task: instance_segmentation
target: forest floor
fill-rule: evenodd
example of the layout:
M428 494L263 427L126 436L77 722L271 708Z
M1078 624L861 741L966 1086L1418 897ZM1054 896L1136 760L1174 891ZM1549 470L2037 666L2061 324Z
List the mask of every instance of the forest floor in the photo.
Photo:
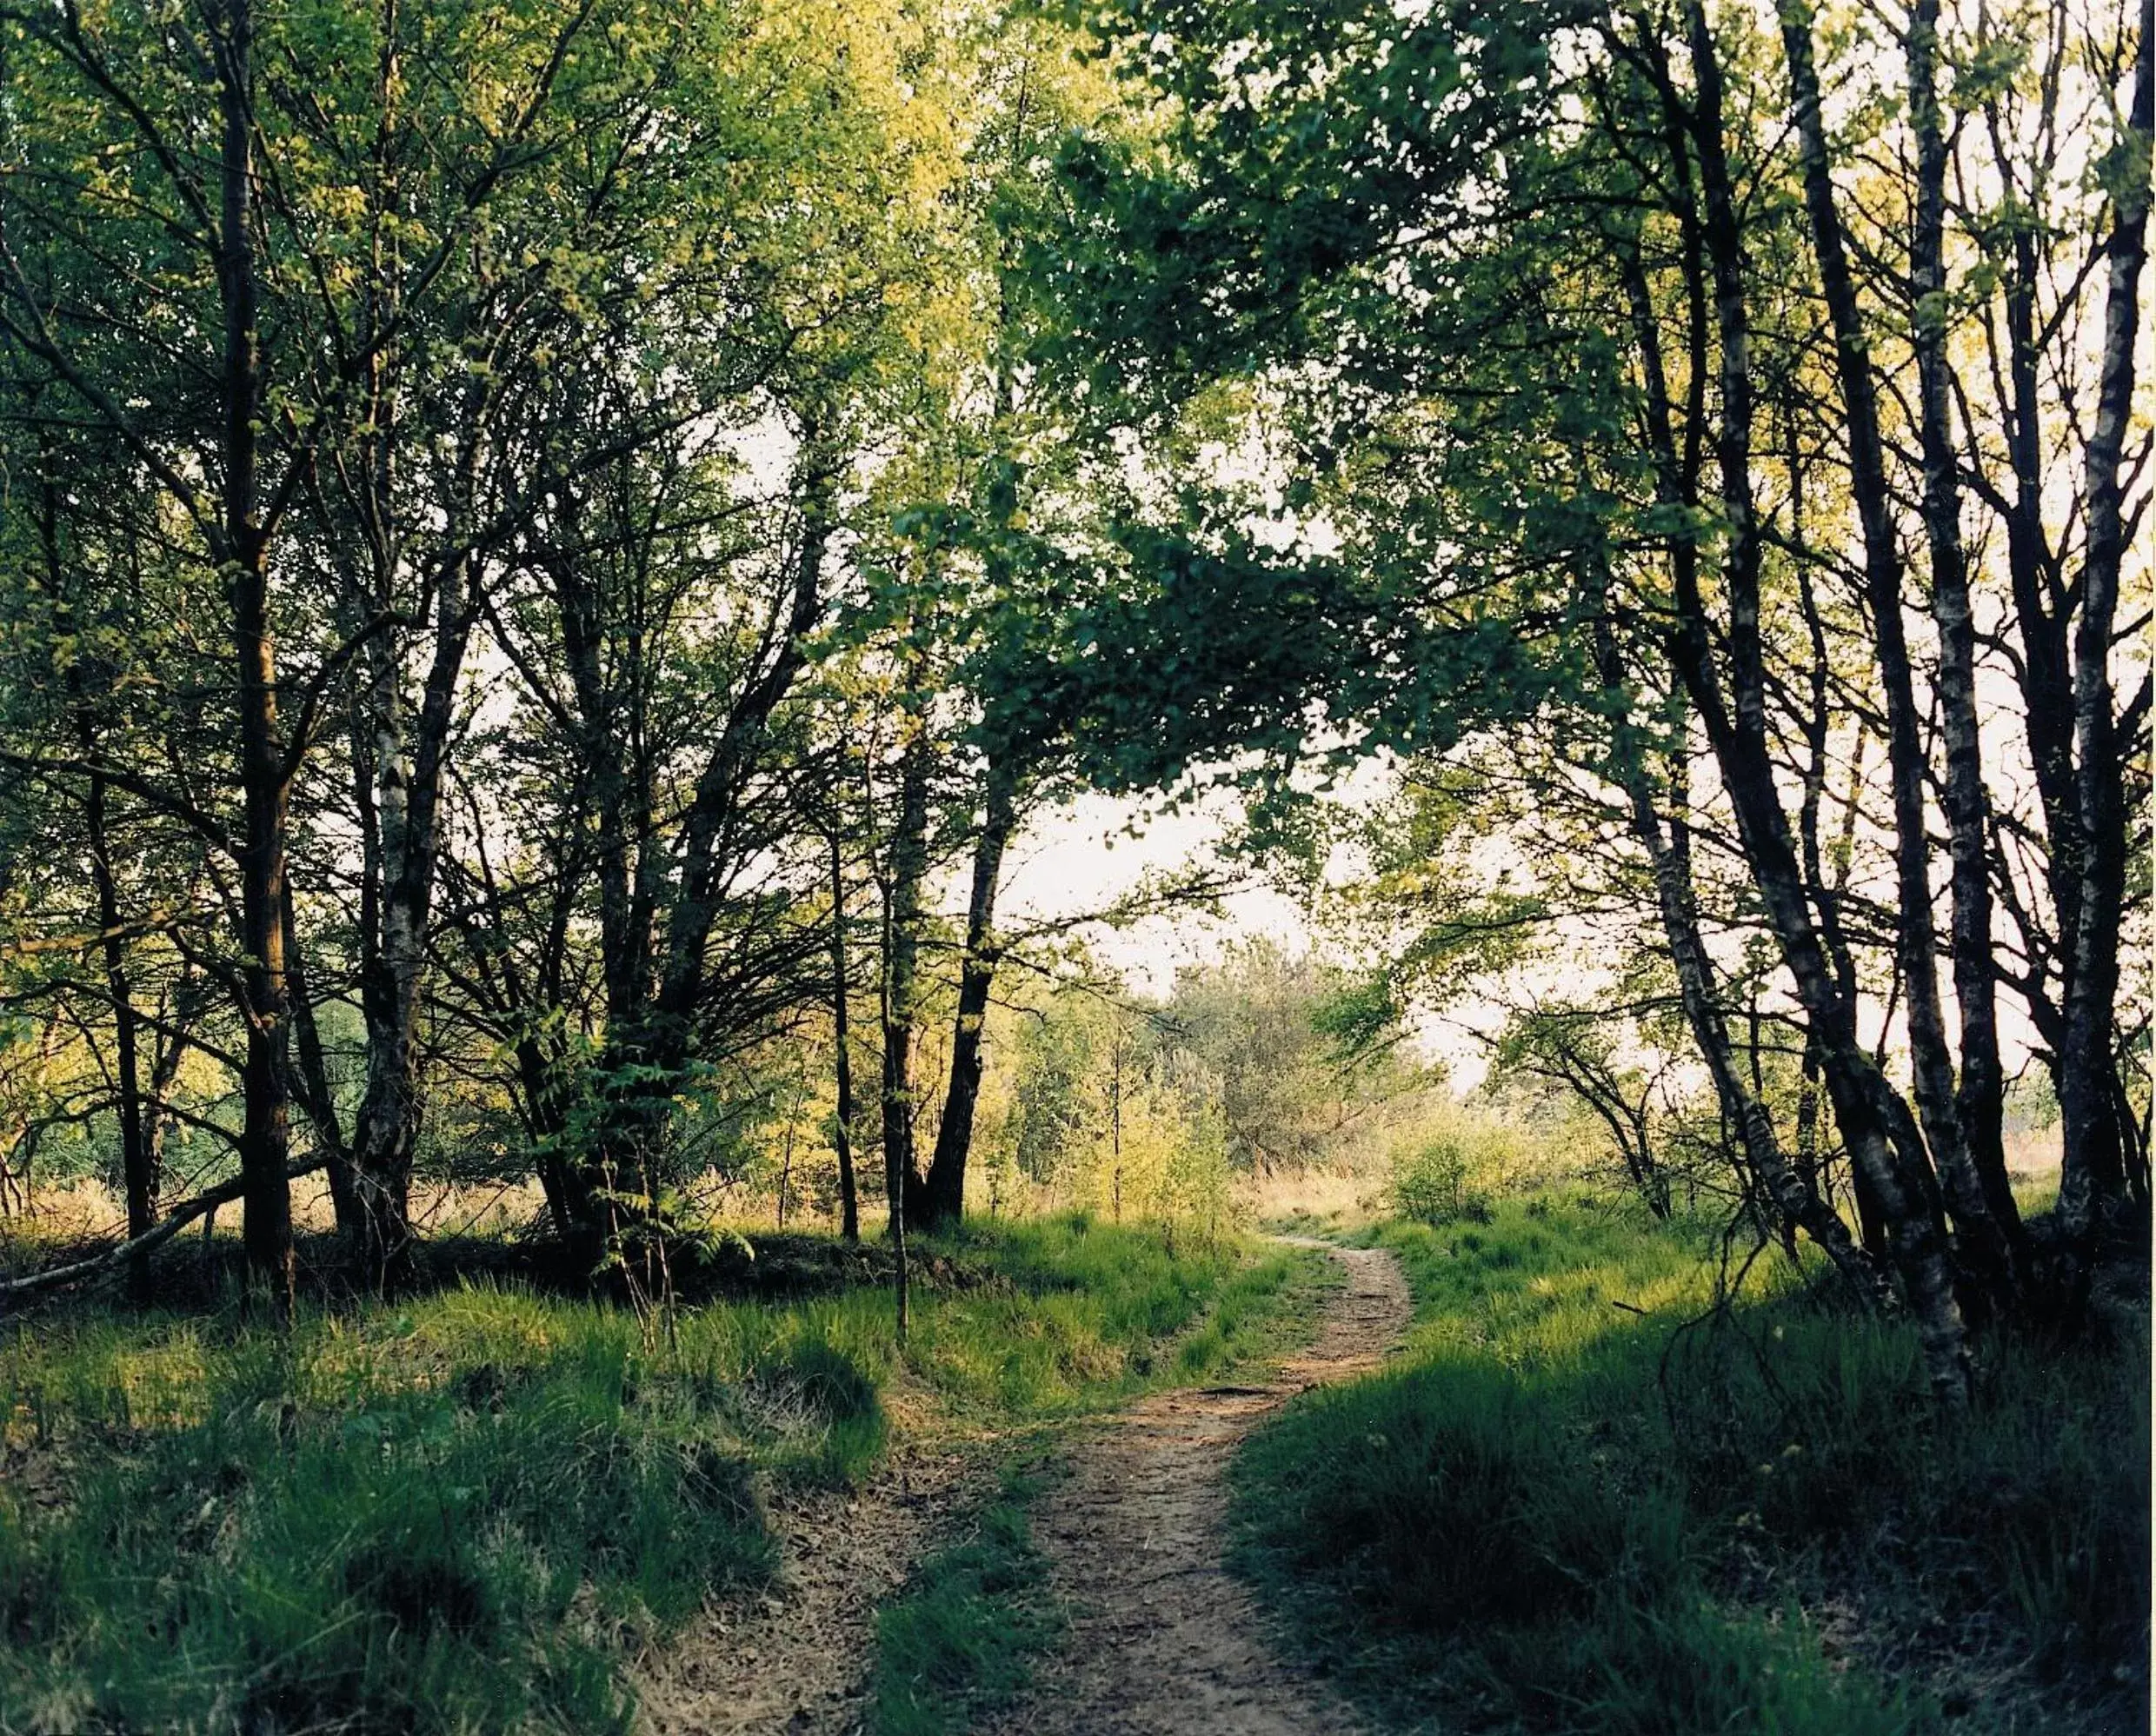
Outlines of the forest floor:
M150 1307L64 1297L0 1324L0 1733L114 1729L799 1733L799 1736L1234 1736L1470 1727L1522 1736L1706 1736L1753 1728L1812 1736L2103 1736L2147 1727L2147 1274L2083 1342L1986 1334L1976 1403L1949 1427L1932 1413L1907 1323L1855 1319L1811 1270L1759 1260L1742 1294L1713 1224L1663 1224L1600 1196L1547 1190L1441 1225L1302 1221L1329 1239L1190 1242L1077 1215L979 1226L922 1260L908 1342L895 1344L879 1250L796 1235L706 1273L663 1330L478 1247L445 1251L440 1282L394 1300L311 1297L287 1332L245 1317L209 1260L174 1257Z
M1037 1600L1061 1618L1054 1651L1021 1699L975 1726L995 1736L1139 1736L1202 1731L1225 1736L1281 1736L1351 1730L1354 1722L1308 1668L1276 1655L1249 1593L1228 1572L1227 1474L1230 1457L1253 1428L1299 1392L1372 1370L1407 1326L1412 1303L1399 1262L1383 1249L1350 1249L1297 1238L1299 1246L1324 1248L1341 1270L1308 1346L1265 1371L1263 1384L1183 1387L1150 1395L1065 1439L1055 1456L1057 1473L1033 1508L1031 1533L1046 1566ZM765 1594L722 1608L638 1683L644 1719L655 1736L709 1732L850 1736L875 1722L874 1611L891 1600L928 1551L962 1530L994 1493L995 1460L1009 1456L1009 1442L942 1439L927 1416L913 1429L901 1410L900 1433L914 1437L864 1488L848 1493L814 1493L770 1514L789 1568Z
M562 1285L507 1244L445 1247L409 1294L351 1299L325 1263L288 1331L245 1314L225 1277L224 1247L158 1261L149 1305L65 1295L0 1322L0 1732L169 1728L623 1731L878 1730L880 1736L927 1736L1009 1698L1063 1627L1040 1590L1048 1564L1026 1538L1027 1507L1045 1487L1044 1462L1083 1422L1155 1390L1243 1379L1306 1341L1334 1268L1315 1252L1097 1223L1074 1214L984 1225L921 1252L908 1342L895 1345L881 1250L796 1234L692 1270L662 1327Z

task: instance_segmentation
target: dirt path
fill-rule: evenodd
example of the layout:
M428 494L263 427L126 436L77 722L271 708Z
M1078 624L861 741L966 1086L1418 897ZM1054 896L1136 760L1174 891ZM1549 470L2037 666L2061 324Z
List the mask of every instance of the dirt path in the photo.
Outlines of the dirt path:
M1354 1720L1317 1680L1273 1655L1249 1593L1226 1572L1226 1466L1235 1447L1263 1416L1302 1389L1371 1369L1408 1323L1410 1298L1397 1262L1385 1251L1329 1248L1348 1280L1334 1295L1315 1342L1266 1387L1172 1392L1142 1401L1074 1447L1072 1474L1036 1509L1035 1533L1053 1560L1056 1591L1074 1613L1073 1633L1026 1705L990 1726L995 1736L1331 1736L1354 1729Z
M1054 1564L1055 1593L1073 1613L1073 1633L1028 1702L991 1726L996 1736L1296 1736L1349 1731L1353 1725L1314 1681L1271 1657L1248 1594L1224 1572L1226 1460L1255 1422L1300 1390L1374 1367L1408 1320L1405 1280L1389 1254L1326 1247L1347 1272L1309 1350L1283 1364L1271 1385L1177 1391L1143 1400L1072 1443L1072 1472L1035 1510L1035 1534ZM899 1589L909 1571L994 1485L991 1454L915 1449L854 1495L810 1494L783 1500L769 1514L786 1565L769 1593L714 1611L701 1631L649 1660L636 1681L641 1728L651 1736L854 1736L864 1727L875 1607Z

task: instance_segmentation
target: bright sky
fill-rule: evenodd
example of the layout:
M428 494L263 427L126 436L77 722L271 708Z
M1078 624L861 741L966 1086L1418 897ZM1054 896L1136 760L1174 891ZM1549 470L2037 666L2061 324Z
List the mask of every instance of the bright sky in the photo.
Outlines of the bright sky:
M1071 918L1106 908L1135 888L1147 875L1171 873L1194 858L1202 860L1221 838L1234 811L1234 798L1224 795L1164 815L1135 800L1088 794L1073 805L1036 818L1015 847L1001 907L1006 923ZM1216 961L1233 941L1265 935L1297 952L1308 946L1310 930L1296 901L1274 890L1254 888L1227 898L1221 921L1191 911L1152 917L1121 930L1101 928L1088 933L1095 955L1145 994L1167 994L1180 968Z
M1007 925L1077 918L1108 908L1149 875L1166 875L1208 858L1235 819L1238 797L1231 789L1164 813L1157 803L1093 795L1035 819L1011 850L999 913ZM1134 990L1157 997L1170 993L1179 969L1215 961L1235 942L1263 936L1297 954L1313 944L1312 928L1300 901L1279 890L1257 886L1224 899L1221 918L1181 909L1120 928L1090 924L1082 930L1095 959L1121 973ZM1415 1023L1419 1045L1430 1058L1446 1062L1457 1088L1472 1089L1486 1074L1486 1051L1477 1034L1494 1035L1507 1016L1496 1002L1471 998L1463 1004L1427 1011ZM1582 928L1568 957L1562 952L1540 971L1551 988L1580 989L1596 972L1600 949L1592 934ZM2025 1011L2010 995L2000 1006L2002 1042L2010 1072L2023 1065L2034 1040ZM1350 781L1348 799L1373 794L1385 783L1385 772L1374 764Z

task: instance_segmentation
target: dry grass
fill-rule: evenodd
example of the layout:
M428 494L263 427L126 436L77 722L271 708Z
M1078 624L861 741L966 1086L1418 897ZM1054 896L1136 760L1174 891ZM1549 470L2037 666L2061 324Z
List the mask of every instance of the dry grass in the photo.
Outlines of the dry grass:
M1238 1207L1257 1222L1340 1229L1361 1227L1384 1215L1389 1177L1383 1172L1314 1168L1244 1178L1237 1190Z

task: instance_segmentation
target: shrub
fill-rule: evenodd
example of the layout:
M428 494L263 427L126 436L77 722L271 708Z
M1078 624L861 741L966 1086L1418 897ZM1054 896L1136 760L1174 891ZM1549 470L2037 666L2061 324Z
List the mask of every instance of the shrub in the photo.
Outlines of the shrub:
M1474 1155L1468 1139L1456 1129L1429 1134L1394 1151L1389 1194L1394 1210L1403 1217L1435 1227L1464 1219L1487 1221L1490 1214L1487 1201L1473 1185Z

